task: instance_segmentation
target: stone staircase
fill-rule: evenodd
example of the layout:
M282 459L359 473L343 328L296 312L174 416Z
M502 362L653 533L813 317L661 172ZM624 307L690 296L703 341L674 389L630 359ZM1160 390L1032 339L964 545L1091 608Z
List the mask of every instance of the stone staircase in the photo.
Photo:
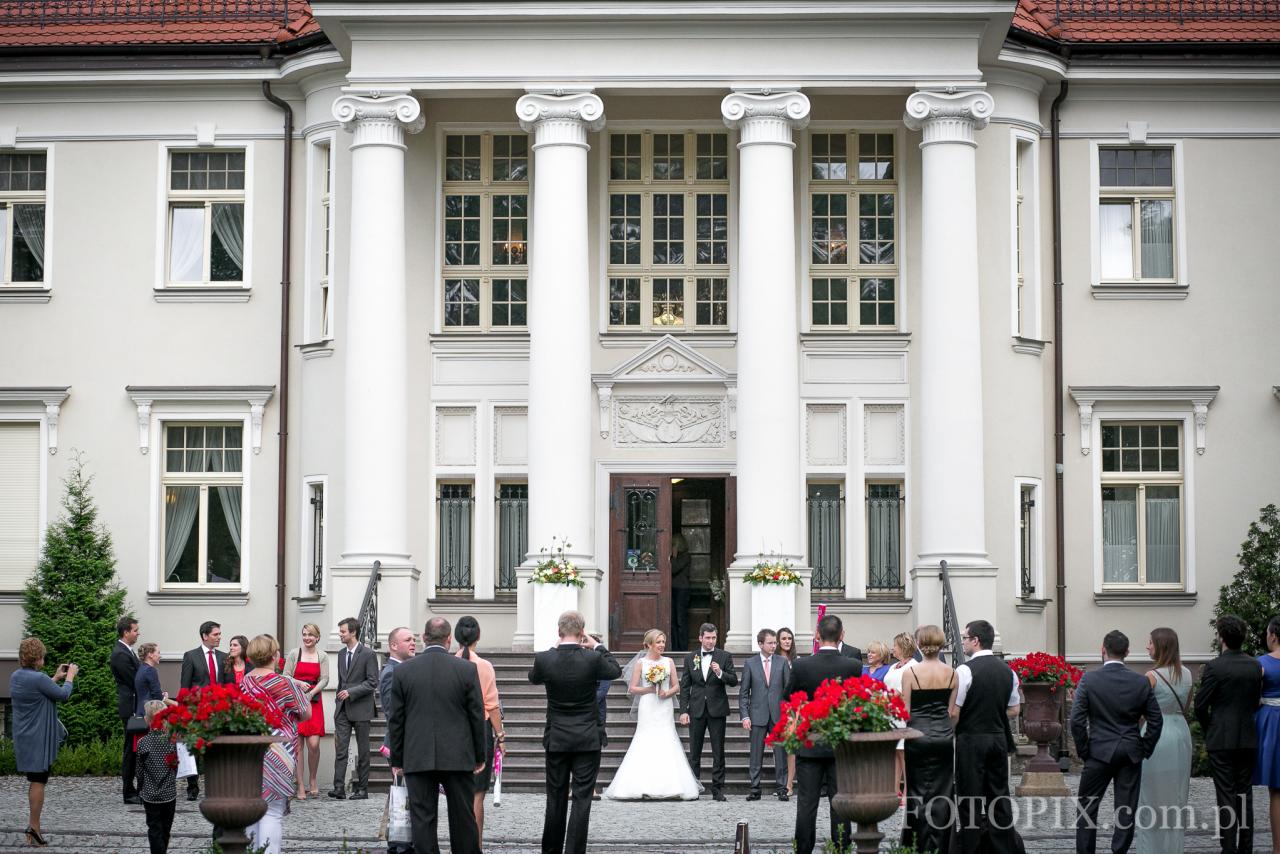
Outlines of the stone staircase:
M542 737L546 716L546 695L543 687L530 684L527 677L533 658L532 653L486 652L482 655L494 665L504 714L507 750L503 758L502 784L504 792L540 792L544 790L545 764ZM599 779L600 785L608 785L626 753L635 729L635 722L629 718L631 699L619 679L609 693L607 729L610 744L603 749ZM741 726L737 711L737 686L728 689L732 712L728 720L725 743L726 765L726 792L731 794L749 793L749 735ZM372 723L370 790L385 791L391 781L388 763L377 751L385 730L385 722L380 716ZM772 750L765 749L762 791L771 795L773 774ZM709 788L711 780L711 755L709 740L704 745L702 783ZM677 730L688 750L689 728L677 726ZM625 664L635 653L614 653L620 664ZM683 653L672 655L679 669ZM740 670L740 656L735 656L735 667Z

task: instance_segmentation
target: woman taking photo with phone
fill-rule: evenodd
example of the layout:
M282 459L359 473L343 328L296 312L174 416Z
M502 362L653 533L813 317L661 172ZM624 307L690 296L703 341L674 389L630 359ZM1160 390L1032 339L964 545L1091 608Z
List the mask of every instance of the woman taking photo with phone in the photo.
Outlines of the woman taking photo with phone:
M13 713L13 740L17 771L26 775L28 782L29 821L25 833L27 845L44 846L49 842L41 835L40 820L51 766L67 733L58 718L55 704L70 697L79 667L75 664L60 664L52 678L42 672L45 662L46 648L38 638L30 637L21 641L19 649L19 668L11 675L10 690Z

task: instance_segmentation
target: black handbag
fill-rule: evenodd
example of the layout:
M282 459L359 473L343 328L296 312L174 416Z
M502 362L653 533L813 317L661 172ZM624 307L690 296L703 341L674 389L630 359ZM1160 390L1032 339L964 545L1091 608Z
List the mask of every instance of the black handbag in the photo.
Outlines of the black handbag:
M125 733L130 735L143 734L147 732L149 728L145 716L139 715L133 715L125 722Z

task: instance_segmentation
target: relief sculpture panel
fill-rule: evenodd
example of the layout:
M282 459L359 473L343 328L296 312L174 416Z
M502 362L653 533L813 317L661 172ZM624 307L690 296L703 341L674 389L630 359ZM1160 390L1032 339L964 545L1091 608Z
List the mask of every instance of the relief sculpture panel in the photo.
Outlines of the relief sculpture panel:
M613 398L613 441L615 446L679 447L688 446L721 447L725 445L728 426L725 400L723 396L703 395L667 395L663 396L625 396Z

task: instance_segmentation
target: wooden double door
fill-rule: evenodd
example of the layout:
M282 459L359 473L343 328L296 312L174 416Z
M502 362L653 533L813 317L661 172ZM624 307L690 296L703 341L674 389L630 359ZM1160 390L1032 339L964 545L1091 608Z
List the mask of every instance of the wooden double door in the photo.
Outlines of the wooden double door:
M668 650L691 649L700 623L715 623L722 639L727 631L727 592L718 600L713 593L713 580L723 584L736 544L735 478L729 477L684 477L678 475L613 475L610 484L609 645L615 651L639 650L646 631L657 627L668 635ZM676 535L684 537L691 560L689 606L684 617L688 635L679 639L673 636L671 569L672 540Z

